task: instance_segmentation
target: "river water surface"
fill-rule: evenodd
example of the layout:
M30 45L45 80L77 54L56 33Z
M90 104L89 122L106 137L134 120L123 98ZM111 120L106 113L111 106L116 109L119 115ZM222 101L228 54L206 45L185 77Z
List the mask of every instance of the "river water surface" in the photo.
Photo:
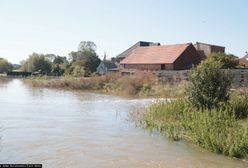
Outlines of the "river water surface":
M0 81L0 163L41 163L45 167L78 167L93 168L97 167L102 168L157 168L164 167L169 168L180 167L187 168L195 167L232 168L237 167L241 168L248 167L247 163L234 159L211 153L189 144L182 142L168 142L165 137L154 134L150 134L145 130L136 127L128 118L128 112L134 107L142 107L150 104L152 100L132 100L106 95L69 91L46 89L33 88L28 86L18 79Z

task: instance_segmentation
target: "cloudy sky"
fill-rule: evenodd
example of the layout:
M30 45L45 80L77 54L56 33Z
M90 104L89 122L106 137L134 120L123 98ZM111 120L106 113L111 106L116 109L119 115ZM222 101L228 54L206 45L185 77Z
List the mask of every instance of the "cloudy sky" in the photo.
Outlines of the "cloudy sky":
M206 0L148 0L45 0L0 0L0 57L4 57L13 63L18 63L22 60L27 58L29 54L34 52L41 53L52 53L60 55L67 56L69 52L77 50L77 47L80 41L93 41L98 45L97 52L101 59L105 51L109 57L115 56L138 41L146 41L159 42L163 44L169 44L193 42L197 41L226 46L226 51L242 57L248 49L248 11L248 0Z

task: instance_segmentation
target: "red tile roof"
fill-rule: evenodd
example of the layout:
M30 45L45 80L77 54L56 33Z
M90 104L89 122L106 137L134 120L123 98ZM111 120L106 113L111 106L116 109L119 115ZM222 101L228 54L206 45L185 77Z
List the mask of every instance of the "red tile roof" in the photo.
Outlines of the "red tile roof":
M157 46L139 47L132 51L132 53L119 63L122 64L163 64L174 63L175 60L191 45L193 45L191 43L187 43L187 44L166 45Z
M244 58L240 58L239 61L239 65L242 67L246 67L247 69L248 65L248 61L247 58L243 57Z

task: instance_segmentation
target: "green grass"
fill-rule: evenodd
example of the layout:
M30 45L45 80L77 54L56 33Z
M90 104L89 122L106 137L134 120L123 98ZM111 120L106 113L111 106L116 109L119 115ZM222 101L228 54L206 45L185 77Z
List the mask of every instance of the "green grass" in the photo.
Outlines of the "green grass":
M248 159L248 123L246 118L241 120L236 117L232 107L231 109L230 105L217 108L219 109L203 110L199 110L195 108L192 108L190 104L184 99L179 99L174 101L160 101L155 103L148 108L145 113L141 116L140 121L143 126L151 130L156 130L173 140L178 140L183 139L194 143L204 148L217 153L233 157Z

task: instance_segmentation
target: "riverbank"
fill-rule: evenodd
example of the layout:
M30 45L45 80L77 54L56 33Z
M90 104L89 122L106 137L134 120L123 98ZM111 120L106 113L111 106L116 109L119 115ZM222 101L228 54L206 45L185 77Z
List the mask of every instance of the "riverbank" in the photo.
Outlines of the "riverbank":
M233 116L231 111L224 109L202 110L202 111L192 108L183 100L177 100L174 102L168 102L164 101L158 102L152 105L144 114L140 115L141 117L140 123L145 127L151 130L156 130L162 134L166 135L169 138L176 141L181 139L192 142L198 145L215 153L223 154L224 155L248 160L248 119L237 119L234 114Z
M158 101L145 110L136 112L133 114L136 119L136 121L139 125L152 131L157 131L166 136L173 141L184 140L191 142L199 146L216 153L232 157L248 160L248 111L247 94L239 94L236 92L231 95L230 99L226 104L214 109L198 109L194 107L185 99L179 99L172 101Z
M69 77L53 78L49 78L45 76L41 77L32 77L25 79L25 82L29 84L34 87L58 88L67 89L77 90L92 91L100 93L109 94L126 97L143 98L147 97L156 98L179 98L184 96L184 92L185 84L177 85L169 85L161 84L154 75L141 73L136 75L128 76L122 76L119 74L113 74L102 76L86 77L79 78Z

